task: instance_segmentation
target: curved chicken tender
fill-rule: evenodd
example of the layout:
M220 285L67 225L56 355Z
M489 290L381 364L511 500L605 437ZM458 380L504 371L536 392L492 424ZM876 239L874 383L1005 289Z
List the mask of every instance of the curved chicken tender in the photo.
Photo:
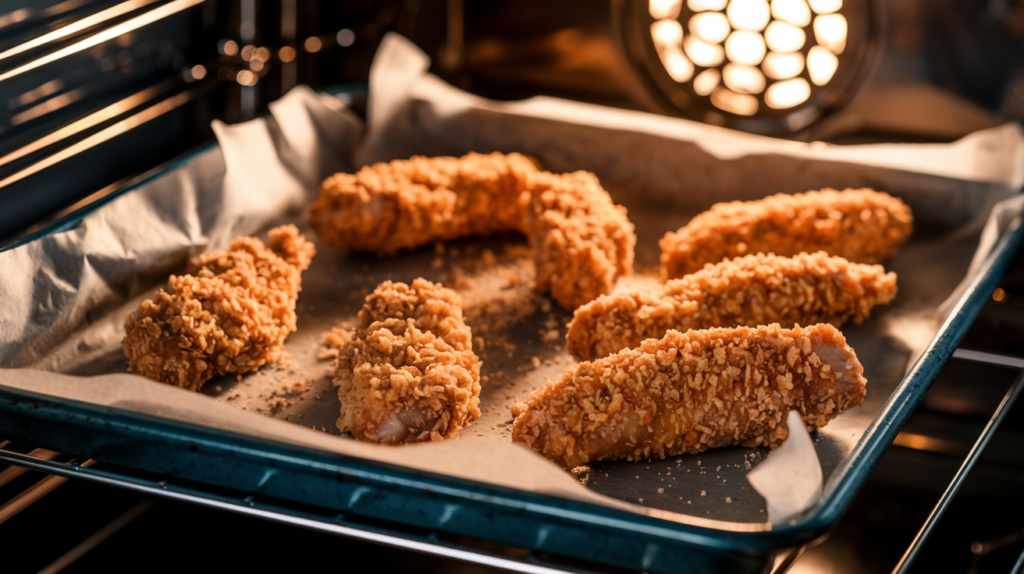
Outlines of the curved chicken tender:
M357 439L390 444L454 438L468 421L479 417L479 374L481 363L473 351L471 330L463 321L461 301L455 292L423 279L415 279L411 285L386 281L367 297L359 316L359 323L352 338L341 350L333 366L341 404L341 415L337 422L339 429L351 432Z
M561 175L540 171L533 161L519 154L469 154L463 157L418 157L367 166L355 174L336 174L323 182L318 200L311 207L309 220L325 244L338 248L389 253L434 242L468 236L510 231L524 232L530 241L537 270L536 289L550 292L558 303L570 310L611 290L619 276L631 273L636 237L623 207L615 206L594 175L584 172Z
M669 331L661 340L647 340L639 347L567 369L559 379L531 393L524 403L514 406L513 441L520 442L567 468L599 460L660 458L730 445L778 447L788 436L786 417L789 409L796 409L809 428L822 426L843 411L861 403L866 392L863 368L839 331L828 324L786 330L775 324L756 328L714 329L683 332Z
M660 241L663 279L674 279L699 270L706 264L754 253L773 253L784 256L792 256L802 252L821 251L859 263L877 263L893 255L912 232L913 222L911 211L902 201L887 194L868 189L837 191L832 188L792 195L778 194L758 201L719 203L696 217L676 232L669 232Z
M603 296L577 309L567 332L568 351L579 360L591 360L637 346L647 338L660 338L670 329L682 331L720 327L753 326L777 323L787 327L802 324L829 323L839 328L848 320L858 323L867 318L873 306L890 302L897 294L896 273L886 273L882 266L851 263L844 259L820 252L813 254L801 254L792 258L760 254L727 260L676 280L671 280L658 290L621 293Z
M284 339L296 329L295 305L301 286L301 272L308 268L316 249L292 224L272 229L268 234L268 246L253 237L239 237L233 240L228 251L211 253L192 259L189 274L170 277L169 292L161 289L152 300L147 300L126 320L123 346L131 371L155 380L198 391L212 376L254 371L266 363L276 362L284 348Z

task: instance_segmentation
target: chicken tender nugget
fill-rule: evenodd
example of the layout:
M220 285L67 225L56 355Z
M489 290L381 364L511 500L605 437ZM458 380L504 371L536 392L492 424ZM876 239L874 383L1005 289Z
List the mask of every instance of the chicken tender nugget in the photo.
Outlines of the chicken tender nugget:
M623 207L615 206L594 175L584 172L561 175L541 171L533 161L519 154L469 154L463 157L418 157L367 166L355 174L337 174L324 181L308 217L324 243L339 248L386 253L461 237L511 231L524 232L529 238L537 271L536 290L549 291L558 303L570 310L612 289L618 277L632 272L636 237Z
M679 279L671 280L658 290L629 292L603 296L577 309L567 331L568 350L578 360L591 360L637 346L647 338L660 338L670 329L682 331L720 327L754 326L776 323L789 327L799 324L829 323L840 328L848 319L858 324L867 318L873 306L890 302L897 294L896 273L886 273L882 266L851 263L844 259L819 252L814 254L803 253L792 258L758 254L706 265L702 270Z
M877 263L893 255L912 232L913 223L911 211L902 201L887 194L868 189L837 191L832 188L792 195L778 194L758 201L719 203L696 217L676 232L669 232L660 241L663 279L674 279L699 270L706 264L754 253L773 253L784 256L792 256L802 252L821 251L859 263Z
M438 440L457 437L461 428L471 420L479 417L479 374L481 363L472 350L472 332L463 320L460 297L453 291L420 278L410 285L386 281L370 294L358 316L359 323L352 338L341 350L333 366L341 404L341 415L337 422L339 429L351 432L357 439L388 444Z
M170 276L169 292L161 289L152 300L147 300L126 320L123 346L131 371L155 380L197 391L213 376L254 371L265 364L277 361L284 348L284 339L296 329L295 305L301 286L301 272L308 268L316 249L292 224L272 229L268 234L268 246L253 237L237 237L227 251L210 253L192 259L188 275Z
M671 330L660 340L647 340L638 347L566 370L559 379L531 393L524 402L513 407L513 441L522 443L567 468L595 461L619 459L638 460L690 453L731 445L778 447L788 436L786 417L789 409L796 409L810 429L823 426L844 410L860 404L866 392L862 366L840 332L829 324L787 330L776 324L756 328L714 329L680 332Z

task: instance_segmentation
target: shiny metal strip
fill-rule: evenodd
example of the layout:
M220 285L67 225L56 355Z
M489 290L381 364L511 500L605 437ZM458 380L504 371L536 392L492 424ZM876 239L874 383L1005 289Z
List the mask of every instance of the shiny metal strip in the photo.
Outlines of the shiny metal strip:
M29 470L18 466L12 466L0 472L0 488ZM29 453L29 456L46 460L52 460L60 455L60 453L43 449L35 449Z
M1021 373L1008 390L965 460L909 547L893 571L894 574L905 574L909 569L935 527L980 457L1005 416L1015 402L1024 386L1024 373Z
M132 19L102 31L81 41L13 69L0 75L1 82L69 56L80 52L138 29L203 2L206 0L175 0L174 2L161 6Z
M952 356L954 358L971 361L1016 368L1020 369L1024 369L1024 358L992 353L962 349L958 348L954 352Z
M51 492L67 481L68 477L51 474L27 489L4 504L0 508L0 525ZM92 460L87 460L77 467L86 468L96 462ZM53 464L61 464L28 457L32 460L38 460L42 463Z
M83 466L41 460L0 449L0 461L57 475L63 478L70 477L80 478L111 486L259 518L333 534L386 546L527 574L586 574L593 571L570 568L548 566L448 544L428 542L393 534L363 529L285 512L279 509L263 508L255 504L225 499L205 493L190 493L170 485L162 487L153 486L125 477L116 477L89 470Z
M89 28L153 3L159 0L131 0L86 17L38 37L29 40L0 53L0 62L11 57L45 45L45 44L66 38Z

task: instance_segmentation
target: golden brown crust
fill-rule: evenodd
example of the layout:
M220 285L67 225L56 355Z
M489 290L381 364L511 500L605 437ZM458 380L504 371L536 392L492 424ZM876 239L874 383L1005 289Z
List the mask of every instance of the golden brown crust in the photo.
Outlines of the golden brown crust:
M236 237L228 251L205 254L192 260L188 274L170 277L169 291L160 290L152 300L147 300L126 320L123 346L131 371L158 381L198 391L212 376L253 371L265 364L277 361L284 347L284 339L296 329L295 303L301 287L301 272L307 269L316 250L291 224L271 230L268 235L269 247L253 237Z
M624 208L616 207L593 175L585 172L561 175L541 171L532 160L519 154L471 154L461 157L417 157L364 167L356 174L337 174L325 180L309 214L310 222L325 243L334 247L387 253L454 238L508 231L522 231L529 237L537 270L536 289L549 292L565 308L574 308L611 289L618 277L632 272L635 236Z
M821 251L859 263L877 263L893 255L912 232L913 222L911 211L903 202L885 193L866 189L838 191L830 189L793 195L779 194L758 201L719 203L696 217L676 232L668 232L660 242L663 279L678 278L701 269L705 264L754 253L773 253L784 256L792 256L802 252Z
M481 363L472 350L472 332L463 319L460 299L455 292L421 278L409 285L386 281L368 296L359 316L359 323L351 339L342 349L333 366L341 404L341 415L337 423L340 430L352 432L357 439L389 444L435 440L457 437L462 427L471 420L479 417L479 374Z
M827 322L839 328L848 320L858 323L867 318L873 305L889 303L897 293L896 274L885 270L879 265L857 264L819 252L814 254L803 253L791 258L771 255L758 254L706 265L703 269L680 279L671 280L658 290L629 292L603 296L577 309L567 331L568 351L578 360L591 360L637 346L647 338L660 338L670 329L681 331L722 327L753 326L778 323L786 327Z
M647 340L638 347L567 369L559 379L537 390L513 408L513 438L565 467L572 467L598 460L659 458L731 445L778 447L788 435L786 416L790 408L798 411L809 428L823 426L841 412L862 402L866 392L862 366L840 332L830 325L820 324L805 328L783 329L776 324L754 328L696 330L683 333L671 330L661 340Z

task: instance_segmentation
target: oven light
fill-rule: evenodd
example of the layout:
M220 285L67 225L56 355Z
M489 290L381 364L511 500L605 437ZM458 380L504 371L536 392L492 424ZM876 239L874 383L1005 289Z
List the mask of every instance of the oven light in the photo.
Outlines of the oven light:
M810 49L807 58L807 65L810 78L815 85L822 86L826 85L831 79L835 73L838 67L838 58L826 48L822 46L815 46Z
M649 12L652 18L656 20L669 19L674 19L678 18L682 4L682 0L649 0Z
M765 97L765 101L768 106L775 109L786 109L794 107L804 102L809 98L811 91L810 86L806 80L802 78L793 78L795 79L786 80L775 83L766 90Z
M830 14L816 17L813 26L815 36L819 45L824 46L835 54L841 54L845 48L848 32L848 27L847 22L844 16L840 14Z
M717 68L710 68L697 75L693 82L693 89L698 95L705 96L709 96L718 87L721 80L721 74Z
M764 73L767 77L775 80L783 80L793 78L799 75L804 70L805 58L801 52L783 53L771 52L766 55L761 67Z
M731 31L731 27L729 21L725 15L719 12L704 12L694 15L689 22L689 29L691 33L710 43L721 43L727 38Z
M772 0L771 7L771 11L774 18L802 28L805 27L811 23L811 12L805 0Z
M643 103L711 123L761 133L797 133L847 102L870 68L880 35L881 14L878 0L763 0L614 0L624 42L620 44L640 73L641 87L654 96Z
M843 4L842 0L809 0L811 9L818 14L830 14L836 12L842 8Z

